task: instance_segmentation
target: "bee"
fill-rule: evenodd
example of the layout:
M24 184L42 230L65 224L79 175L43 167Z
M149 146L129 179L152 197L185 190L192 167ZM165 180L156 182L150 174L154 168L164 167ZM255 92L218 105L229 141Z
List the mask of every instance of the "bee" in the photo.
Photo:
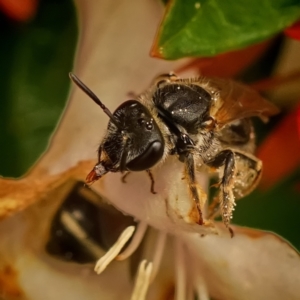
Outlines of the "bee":
M200 77L189 79L181 79L172 73L159 76L148 90L134 99L125 101L112 114L94 93L71 72L70 77L76 85L98 104L110 119L108 124L107 131L98 149L98 161L86 179L87 184L97 180L109 172L128 172L146 171L151 179L151 192L154 193L154 180L151 169L164 162L169 155L176 155L184 165L184 176L191 196L197 208L198 214L198 224L204 225L203 207L204 203L196 181L196 173L199 168L205 167L211 172L218 172L219 181L217 195L210 206L210 218L217 213L221 213L223 222L233 235L229 225L235 205L235 200L243 197L250 193L256 186L261 176L262 168L262 162L254 156L255 144L255 133L250 117L259 117L264 121L279 112L278 108L266 100L255 91L243 84L226 79Z

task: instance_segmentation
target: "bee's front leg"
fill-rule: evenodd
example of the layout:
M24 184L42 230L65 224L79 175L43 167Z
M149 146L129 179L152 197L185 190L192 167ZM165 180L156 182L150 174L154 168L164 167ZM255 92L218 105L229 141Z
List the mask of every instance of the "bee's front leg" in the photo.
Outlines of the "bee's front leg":
M185 162L185 178L187 181L191 196L195 203L199 214L199 217L198 224L203 226L204 222L202 210L203 205L206 199L206 196L204 199L204 195L201 195L202 199L200 198L199 193L200 188L197 184L195 176L195 170L193 154L192 153L188 153L185 157L184 164Z
M151 186L150 190L152 194L156 194L154 187L155 183L154 178L152 173L149 169L145 171L147 172L147 173L151 182Z
M146 170L147 173L151 182L151 186L150 190L152 194L156 194L155 189L154 190L155 183L153 175L151 171L150 170ZM133 172L128 171L121 177L121 179L122 183L126 183L126 181L127 177Z
M127 171L121 178L122 183L126 183L126 180L129 175L131 172L129 171Z

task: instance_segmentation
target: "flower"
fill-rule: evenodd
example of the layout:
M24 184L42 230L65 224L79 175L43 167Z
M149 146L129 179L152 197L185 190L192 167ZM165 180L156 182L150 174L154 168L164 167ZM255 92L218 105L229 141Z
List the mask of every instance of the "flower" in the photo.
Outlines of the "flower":
M89 189L76 189L76 182L82 182L94 164L95 148L105 129L107 120L91 101L85 101L84 96L78 88L71 92L68 106L47 151L23 179L0 179L0 237L1 241L0 256L0 290L6 299L42 299L47 295L47 299L145 299L148 290L148 299L172 299L174 292L176 299L193 299L195 293L200 300L212 297L220 299L297 299L300 287L300 255L283 239L271 233L234 226L235 237L231 239L227 230L218 224L205 227L197 225L193 219L193 204L188 199L186 188L182 181L182 165L172 157L154 174L159 192L155 197L149 191L149 183L146 175L134 174L128 178L128 184L121 183L120 174L109 174ZM147 55L155 27L154 20L158 20L160 9L157 3L149 1L122 2L77 0L81 23L81 39L74 72L98 94L109 107L115 107L134 87L137 93L146 88L156 74L179 67L183 62L171 63L150 59ZM133 217L130 224L123 227L119 238L110 245L110 250L94 241L81 221L86 218L82 212L66 208L57 214L71 194L74 202L76 195L86 192L91 194L82 196L91 202L102 203L105 198L122 212ZM72 262L60 262L45 252L45 248L53 232L56 239L63 234L62 229L51 229L56 220L72 238L76 238L85 248L100 259L96 265L96 271L103 272L98 276L90 265L82 265ZM104 236L112 232L111 215L109 215L107 226L100 227ZM200 174L198 179L201 186L207 186L207 177ZM137 275L135 284L131 281L130 266ZM121 261L108 264L114 257ZM124 219L120 216L113 221ZM134 17L134 22L127 22ZM151 227L147 234L146 227Z

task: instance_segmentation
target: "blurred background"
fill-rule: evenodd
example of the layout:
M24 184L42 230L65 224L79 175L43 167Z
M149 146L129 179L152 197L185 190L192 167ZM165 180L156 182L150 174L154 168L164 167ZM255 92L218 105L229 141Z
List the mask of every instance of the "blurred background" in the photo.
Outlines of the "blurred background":
M65 106L70 84L68 73L72 68L78 31L74 3L70 0L49 0L4 1L0 0L0 77L0 96L1 102L0 117L1 121L0 132L0 175L7 177L18 177L24 174L46 148L50 136L54 129Z

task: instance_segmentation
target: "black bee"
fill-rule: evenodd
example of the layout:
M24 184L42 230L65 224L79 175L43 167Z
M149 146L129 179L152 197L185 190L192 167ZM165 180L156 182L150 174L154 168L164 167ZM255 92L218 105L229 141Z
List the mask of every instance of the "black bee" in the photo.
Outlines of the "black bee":
M163 75L157 78L151 88L134 100L129 100L121 104L113 114L107 109L94 93L81 82L74 74L70 74L71 79L103 109L110 119L106 134L98 150L98 162L86 178L87 183L91 183L100 178L109 172L124 172L147 171L151 181L151 190L154 194L154 180L150 170L159 164L164 162L168 155L176 155L185 167L185 177L192 198L195 202L199 215L198 222L201 226L204 222L202 211L204 202L201 198L195 177L196 170L202 166L206 166L211 171L219 172L219 191L210 208L211 216L221 208L222 220L228 228L236 200L252 192L260 179L262 168L262 162L253 155L255 144L255 135L250 117L257 116L264 120L278 112L277 108L253 90L242 84L224 79L210 79L203 77L199 77L191 79L180 79L174 74Z

